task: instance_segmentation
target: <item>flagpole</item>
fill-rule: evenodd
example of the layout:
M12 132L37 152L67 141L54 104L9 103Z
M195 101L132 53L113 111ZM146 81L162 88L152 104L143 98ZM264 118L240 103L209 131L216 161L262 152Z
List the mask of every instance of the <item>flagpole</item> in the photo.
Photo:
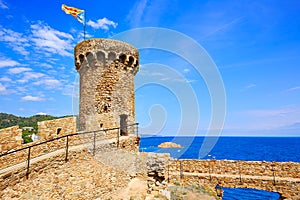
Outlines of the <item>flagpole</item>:
M84 12L84 41L86 38L86 9Z

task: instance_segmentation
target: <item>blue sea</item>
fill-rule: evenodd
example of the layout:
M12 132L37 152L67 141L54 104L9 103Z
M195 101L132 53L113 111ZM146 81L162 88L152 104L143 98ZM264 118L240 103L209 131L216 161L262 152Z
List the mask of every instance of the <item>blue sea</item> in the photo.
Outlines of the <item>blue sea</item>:
M296 162L300 162L300 137L222 137L216 138L194 137L145 137L141 137L140 151L149 152L166 153L170 153L171 157L182 159L218 159L256 161L273 161L286 162L291 161ZM252 189L238 189L224 188L224 200L257 200L255 199L264 200L275 200L279 199L279 195L276 193ZM163 142L171 142L169 141L179 144L185 148L179 149L159 149L157 146Z

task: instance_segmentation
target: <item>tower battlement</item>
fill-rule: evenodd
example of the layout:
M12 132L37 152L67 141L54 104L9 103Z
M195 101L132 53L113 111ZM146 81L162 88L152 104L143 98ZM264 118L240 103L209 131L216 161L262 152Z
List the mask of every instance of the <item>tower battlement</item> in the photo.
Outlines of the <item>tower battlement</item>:
M121 41L106 39L98 38L93 39L85 40L80 43L76 45L74 52L75 58L75 63L76 69L78 72L85 62L88 67L104 67L110 65L113 61L116 67L120 63L124 64L127 68L124 70L129 71L128 69L132 69L137 74L139 63L139 53L137 49L131 45L127 43Z
M79 120L79 124L78 129L81 131L99 130L101 128L108 128L124 126L124 124L132 124L135 122L134 99L134 75L139 71L139 53L137 49L131 45L121 41L96 38L83 41L81 43L77 44L74 50L75 66L80 75L80 97Z

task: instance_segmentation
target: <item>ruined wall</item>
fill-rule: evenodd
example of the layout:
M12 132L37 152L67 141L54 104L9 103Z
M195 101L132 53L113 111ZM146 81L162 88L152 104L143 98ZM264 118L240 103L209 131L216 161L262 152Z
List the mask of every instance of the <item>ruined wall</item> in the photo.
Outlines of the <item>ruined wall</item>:
M14 126L8 128L0 129L0 154L7 151L18 148L22 145L22 129L19 128L19 126Z
M293 199L298 199L300 196L300 163L292 162L269 162L259 161L255 162L247 161L213 160L171 160L169 165L167 168L167 179L172 183L179 182L185 185L195 184L197 183L214 185L219 184L224 187L239 188L252 188L278 192L284 196Z
M133 124L135 121L134 96L134 75L137 73L139 64L139 57L138 50L132 46L126 43L120 41L104 39L89 39L78 44L75 48L74 52L76 69L80 75L80 97L79 120L78 130L83 131L99 130L101 128L111 128L120 126L120 115L127 115L127 124Z
M38 136L42 139L46 140L53 139L53 138L65 135L76 133L76 117L64 117L66 118L61 118L57 119L38 122Z

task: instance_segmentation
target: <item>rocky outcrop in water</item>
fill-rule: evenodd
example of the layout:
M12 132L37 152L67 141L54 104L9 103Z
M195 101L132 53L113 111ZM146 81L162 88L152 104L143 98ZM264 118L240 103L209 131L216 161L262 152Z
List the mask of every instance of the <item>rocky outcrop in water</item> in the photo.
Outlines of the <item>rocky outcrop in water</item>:
M174 143L172 142L164 142L159 145L157 146L160 148L184 148L179 144Z

